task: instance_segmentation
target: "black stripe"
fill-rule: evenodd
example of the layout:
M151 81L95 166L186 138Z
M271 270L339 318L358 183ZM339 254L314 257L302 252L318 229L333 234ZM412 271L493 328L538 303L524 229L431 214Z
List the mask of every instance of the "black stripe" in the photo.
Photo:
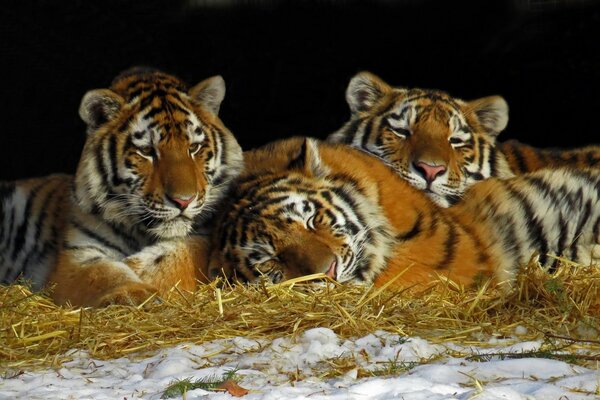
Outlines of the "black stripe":
M534 244L540 253L539 259L541 264L545 265L547 261L548 247L548 243L543 230L543 225L539 223L539 221L535 214L533 206L529 201L526 195L522 193L509 182L503 181L498 181L503 183L508 193L514 198L518 199L525 213L525 225L527 229L530 242Z
M484 160L485 151L485 144L483 140L479 140L478 145L479 156L478 165L478 169L480 172L483 168L483 166L485 159Z
M47 205L50 204L58 192L62 189L60 185L48 192L42 201L37 202L42 204L42 212L34 218L31 222L35 222L33 226L34 231L33 247L28 252L22 263L22 272L24 276L28 276L29 269L34 266L30 264L33 257L37 257L38 261L44 254L39 250L42 250L44 242L40 240L44 223L48 223L47 219L48 215L47 210L48 210Z
M117 139L115 135L111 135L109 139L108 150L110 160L112 179L113 186L118 186L123 183L123 180L119 177L118 173L117 154Z
M94 154L96 167L101 178L101 180L105 190L108 192L110 187L111 187L109 183L108 176L108 171L104 161L104 140L96 146Z
M525 176L525 179L533 188L538 190L544 198L551 197L551 204L558 204L559 200L556 195L552 187L546 181L541 178L537 176Z
M368 120L368 121L364 128L363 135L361 143L361 148L365 149L366 151L368 148L368 143L370 138L373 122L372 120Z
M181 112L185 115L190 115L190 111L182 106L182 105L177 104L177 102L167 100L166 105L172 110L177 110Z
M13 244L12 259L15 259L24 246L27 230L30 220L31 209L34 201L39 190L44 186L46 182L42 182L31 190L28 196L23 215L23 220L21 224L17 228L15 235L12 240Z
M68 243L63 244L63 249L73 251L91 250L95 250L104 254L108 257L108 253L106 253L105 249L102 248L97 246L91 245L80 246L72 245Z
M578 222L574 234L573 241L570 246L571 246L571 260L577 260L578 256L577 244L581 236L583 228L587 221L590 215L591 211L591 200L588 199L585 204L583 208L583 214L580 214ZM581 189L579 189L576 195L578 199L582 199L583 194Z
M164 111L164 108L162 107L155 107L153 106L143 117L144 120L147 120L152 119L157 115Z
M597 218L593 226L593 238L596 243L598 243L599 239L600 229L600 217L598 218Z
M585 154L586 160L587 167L588 166L592 167L594 166L600 162L600 156L596 151L590 150Z
M526 164L525 159L519 148L515 147L512 148L512 153L514 157L517 162L519 170L515 172L522 173L528 171L527 165Z
M4 231L4 221L7 220L8 215L5 215L6 209L5 211L4 201L10 197L13 196L16 186L14 182L0 182L0 240L0 244L8 237L9 231Z
M565 221L562 211L559 216L559 226L560 230L559 237L557 245L557 256L564 256L563 252L564 252L568 235L569 227L568 221ZM555 259L549 268L548 272L552 273L555 272L559 262L559 260Z
M337 218L335 214L329 209L325 209L325 213L330 220L331 227L337 223Z
M334 193L340 198L347 204L349 205L352 210L358 210L358 204L356 203L354 198L349 194L347 192L344 188L338 187L334 187L330 190Z
M496 146L494 145L490 145L489 148L489 158L490 172L490 176L493 177L497 176L498 166L497 167L498 159L498 150Z
M485 263L489 261L489 257L488 253L483 250L485 250L483 244L478 236L469 225L463 225L452 215L450 215L454 225L461 226L464 233L470 237L474 244L476 248L478 253L477 260L480 263Z
M453 261L455 256L456 247L458 243L457 230L454 224L446 220L445 222L448 228L447 237L444 243L444 255L441 261L437 264L436 269L443 269L448 268Z
M396 239L399 240L406 241L411 239L418 235L422 230L423 218L423 214L419 211L417 215L417 217L411 229L404 233L400 233L396 235Z
M148 87L144 85L141 86L141 87L137 89L130 92L129 91L129 95L128 100L130 101L134 98L139 96L145 91L149 91Z
M363 121L363 119L354 119L349 122L346 128L341 128L343 129L341 133L342 139L338 142L342 143L349 145L352 144L354 138L360 125Z
M76 229L80 230L84 234L99 243L106 247L110 248L126 256L129 254L117 245L113 243L106 239L80 224L78 220L72 219L71 222Z

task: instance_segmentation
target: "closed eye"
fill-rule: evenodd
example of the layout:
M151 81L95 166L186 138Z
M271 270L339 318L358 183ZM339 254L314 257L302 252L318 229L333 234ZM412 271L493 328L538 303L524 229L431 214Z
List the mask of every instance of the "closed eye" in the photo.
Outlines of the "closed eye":
M306 222L306 224L307 228L311 230L315 230L315 224L314 226L315 220L315 215L312 215Z
M245 247L241 248L247 251L247 257L251 265L256 265L264 263L268 261L278 260L277 256L270 246L266 246L258 245L260 246L249 247L251 248Z
M154 148L151 146L142 146L144 147L139 147L136 151L136 153L145 158L151 160L154 158L155 154Z
M193 156L198 153L202 146L202 144L200 143L192 143L189 148L189 152L190 156Z
M393 133L398 136L402 138L406 138L410 136L411 134L410 130L404 126L406 124L393 118L389 118L386 120L387 124L387 128Z
M470 141L471 137L470 133L465 132L461 132L455 134L449 138L449 143L454 147L461 147L465 145Z
M398 136L402 138L406 138L410 136L412 134L411 133L408 129L402 128L395 128L390 126L389 128L391 132Z

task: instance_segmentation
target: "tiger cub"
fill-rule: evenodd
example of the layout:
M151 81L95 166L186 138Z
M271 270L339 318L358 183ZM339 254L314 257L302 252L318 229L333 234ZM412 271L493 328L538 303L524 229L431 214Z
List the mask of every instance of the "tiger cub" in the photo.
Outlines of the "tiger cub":
M471 187L463 201L451 208L439 207L423 192L411 186L390 167L369 154L349 146L296 137L276 142L245 153L245 170L236 182L228 204L224 208L213 237L213 249L209 269L210 277L220 274L244 281L254 281L263 275L274 282L320 271L340 282L360 282L381 285L396 278L394 285L422 284L441 274L468 286L488 276L498 283L511 282L518 267L528 261L537 251L541 265L553 268L557 260L551 255L564 255L583 264L598 261L597 247L600 231L600 171L584 170L544 170L505 180L492 178Z
M391 86L370 72L361 72L352 78L347 88L346 97L351 113L351 118L345 125L328 137L328 141L348 144L376 155L388 163L413 186L424 191L439 205L446 207L457 202L468 187L477 182L492 177L505 178L546 167L573 166L581 168L594 166L600 162L600 146L591 146L573 150L537 149L513 140L497 144L496 137L508 124L508 105L501 96L486 97L471 101L464 101L437 90L411 89Z
M56 303L97 306L112 303L139 303L158 290L166 290L179 281L181 288L191 289L202 276L196 265L204 256L206 238L192 235L213 213L242 166L242 151L236 140L217 115L225 93L224 80L219 76L209 78L190 88L176 77L153 69L137 67L123 72L113 80L110 88L91 90L82 99L79 112L87 127L87 137L75 176L59 175L0 184L0 209L3 218L0 230L0 277L3 283L12 283L18 276L30 280L35 288L54 286L52 295Z

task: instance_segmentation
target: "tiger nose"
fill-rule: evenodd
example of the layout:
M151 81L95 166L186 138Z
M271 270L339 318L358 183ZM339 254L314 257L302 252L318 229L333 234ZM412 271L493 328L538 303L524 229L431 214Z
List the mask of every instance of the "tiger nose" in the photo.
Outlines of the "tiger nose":
M183 210L188 207L191 202L195 199L196 195L192 195L167 195L167 198L173 203L181 210Z
M413 161L413 165L418 172L423 176L428 183L433 182L438 176L442 174L446 171L446 167L443 165L431 165L426 163L422 161L414 162Z

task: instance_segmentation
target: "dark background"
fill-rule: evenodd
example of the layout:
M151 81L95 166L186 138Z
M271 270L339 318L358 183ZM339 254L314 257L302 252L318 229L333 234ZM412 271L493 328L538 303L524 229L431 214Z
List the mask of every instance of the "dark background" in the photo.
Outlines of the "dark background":
M442 89L466 100L493 94L504 95L511 108L509 125L502 138L517 138L538 146L558 146L571 147L600 141L598 118L600 110L600 3L580 0L381 1L244 1L218 0L157 1L97 0L29 1L3 2L0 20L1 89L0 180L74 171L85 139L84 126L77 115L80 99L88 89L106 87L119 72L133 65L154 66L176 75L191 84L220 73L227 83L227 94L219 114L246 150L280 137L300 134L323 138L343 124L350 115L343 95L349 79L360 70L369 70L394 85Z

